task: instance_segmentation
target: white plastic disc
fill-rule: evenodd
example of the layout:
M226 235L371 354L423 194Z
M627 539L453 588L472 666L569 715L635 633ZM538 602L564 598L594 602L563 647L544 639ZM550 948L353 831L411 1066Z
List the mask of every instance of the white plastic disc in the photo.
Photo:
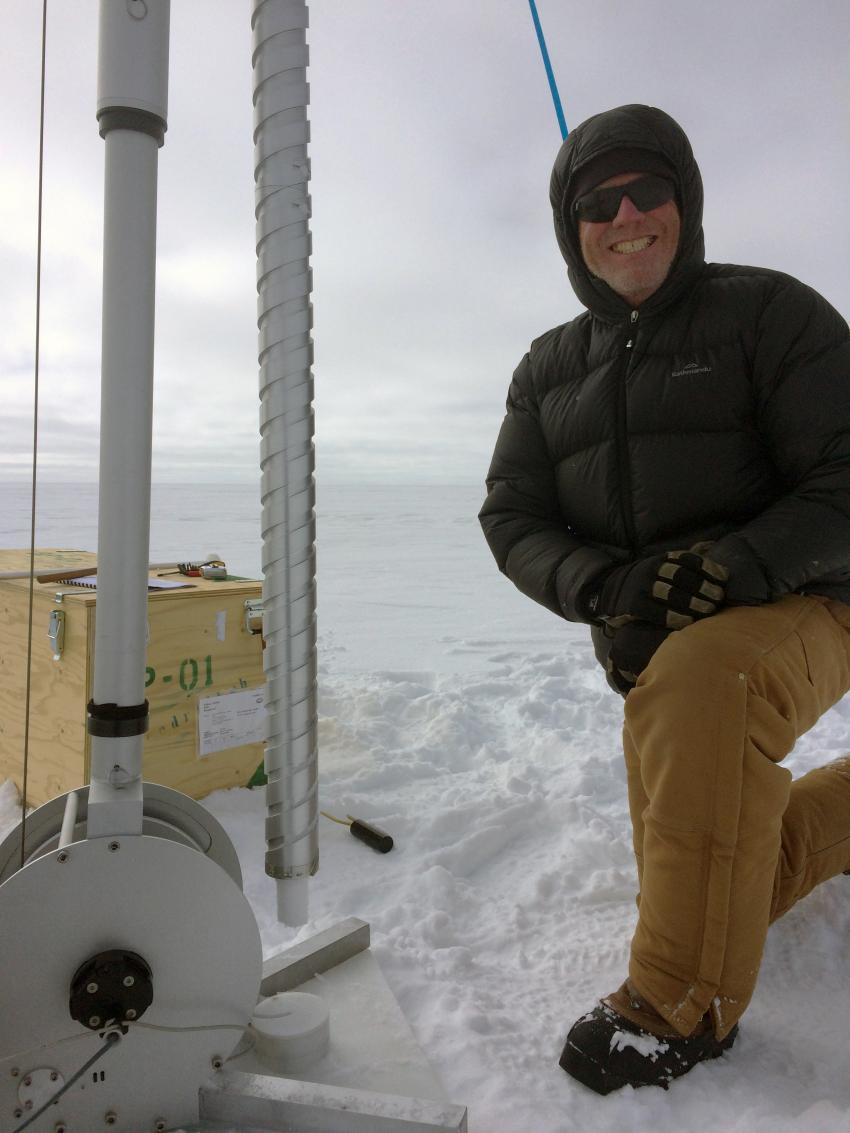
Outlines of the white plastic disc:
M255 1040L255 1048L259 1057L269 1064L282 1069L291 1068L319 1060L328 1052L330 1038L329 1008L325 1000L315 995L298 992L284 992L260 1001L255 1010L250 1028Z

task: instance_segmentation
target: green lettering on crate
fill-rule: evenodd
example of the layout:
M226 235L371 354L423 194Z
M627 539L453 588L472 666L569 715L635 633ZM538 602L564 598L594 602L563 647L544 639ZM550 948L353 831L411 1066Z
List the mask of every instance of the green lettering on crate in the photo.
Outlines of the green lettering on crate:
M178 676L179 685L184 692L192 692L198 685L200 675L200 663L194 658L185 658L179 663ZM213 672L213 660L212 655L208 655L203 659L204 673L203 688L209 688L214 684ZM149 688L157 679L156 669L147 665L145 688ZM171 683L174 679L173 674L164 674L159 679L164 684Z
M198 662L194 659L190 658L182 661L180 666L179 677L180 686L184 691L188 692L193 690L197 684L198 678ZM187 666L191 675L187 682L186 674Z

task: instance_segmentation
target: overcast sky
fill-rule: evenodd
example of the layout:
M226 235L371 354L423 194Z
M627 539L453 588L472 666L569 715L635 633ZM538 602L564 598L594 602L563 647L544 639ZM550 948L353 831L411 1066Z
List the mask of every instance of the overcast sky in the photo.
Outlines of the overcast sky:
M512 370L535 335L580 313L552 234L547 178L561 140L526 0L316 0L310 6L314 315L318 474L330 481L480 482L485 474ZM666 108L688 131L705 180L707 258L775 267L799 276L850 317L850 242L847 199L850 182L850 2L837 0L537 0L569 126L625 102L646 102ZM259 473L249 0L172 0L169 129L160 155L154 467L155 480L253 480ZM40 465L43 478L96 479L99 383L103 149L95 119L97 0L49 0L40 437ZM0 480L28 475L31 453L41 3L36 0L2 0L0 56L0 381Z

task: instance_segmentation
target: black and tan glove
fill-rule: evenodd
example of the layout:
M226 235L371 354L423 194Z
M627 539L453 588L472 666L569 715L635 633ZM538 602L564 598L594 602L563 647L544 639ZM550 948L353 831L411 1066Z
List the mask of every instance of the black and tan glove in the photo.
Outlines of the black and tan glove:
M735 534L731 534L710 545L712 559L717 555L717 565L723 564L723 568L727 571L726 594L726 604L731 605L758 605L773 600L775 596L772 591L765 571L757 559L755 553L744 539Z
M652 623L637 621L631 621L615 630L606 666L609 683L624 696L635 686L638 678L647 666L655 652L673 631Z
M669 630L681 629L698 619L714 615L725 602L725 583L728 577L727 569L697 551L675 550L616 567L587 588L582 597L582 606L589 619L604 622L615 628L633 621L655 624Z

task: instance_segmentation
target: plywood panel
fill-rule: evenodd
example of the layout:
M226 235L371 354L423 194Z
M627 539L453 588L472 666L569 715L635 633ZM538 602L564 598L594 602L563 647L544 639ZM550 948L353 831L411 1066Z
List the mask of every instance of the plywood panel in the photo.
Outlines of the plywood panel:
M150 602L150 637L147 660L147 695L151 708L151 730L146 740L144 756L145 778L161 782L198 797L219 788L246 784L263 756L263 744L255 743L199 758L197 724L198 702L203 698L233 690L259 687L263 682L261 638L244 630L244 604L246 597L259 597L261 588L258 582L239 587L232 584L208 583L187 600L186 592L158 596Z
M238 689L255 688L263 684L262 639L244 629L244 601L261 597L261 583L250 580L219 582L190 578L190 588L150 594L146 692L151 708L151 725L143 750L143 776L201 798L213 789L246 784L262 757L262 743L253 743L198 758L197 717L199 699ZM29 733L28 800L35 805L89 781L90 741L85 729L85 706L91 697L97 592L52 583L34 586L33 649ZM0 581L0 779L10 777L22 787L29 580ZM46 549L36 552L36 571L95 565L95 556L86 552ZM54 661L46 635L50 613L54 608L65 613L65 646L60 661ZM27 551L0 551L0 570L29 569Z
M36 804L85 783L85 714L88 655L88 607L84 604L57 607L48 594L36 593L33 607L32 668L29 714L27 797L30 803ZM26 710L26 668L28 625L28 603L19 600L20 595L3 586L0 590L0 776L13 778L20 790L23 785ZM47 636L50 611L57 608L65 610L65 649L61 661L54 661Z

